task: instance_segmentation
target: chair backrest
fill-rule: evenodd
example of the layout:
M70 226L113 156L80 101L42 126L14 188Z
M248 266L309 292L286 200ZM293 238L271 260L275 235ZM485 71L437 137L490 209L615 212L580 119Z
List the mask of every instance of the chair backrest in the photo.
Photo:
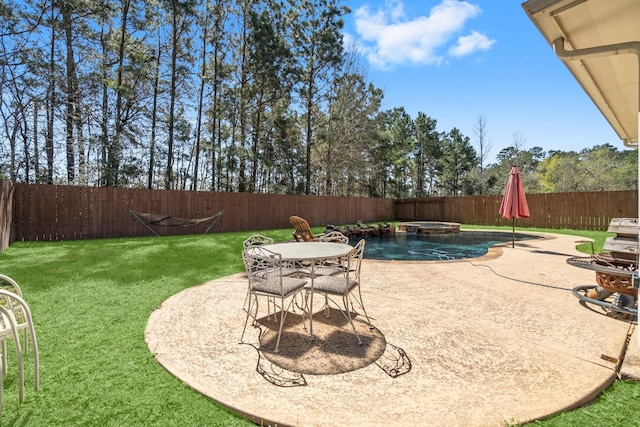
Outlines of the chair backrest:
M4 306L0 305L0 341L2 345L2 367L0 367L0 379L2 380L0 383L0 416L2 411L2 403L4 376L6 371L7 357L7 350L5 340L12 340L14 343L19 375L19 401L23 403L24 395L24 375L22 351L20 347L19 330L12 312Z
M0 305L11 312L19 329L27 328L31 329L33 326L29 307L22 297L12 292L0 288Z
M16 322L19 323L19 329L24 329L32 327L26 319L22 306L19 301L13 301L6 296L0 295L0 306L4 307L9 309L14 317ZM20 287L17 281L6 275L0 274L0 291L7 291L18 296L20 301L22 301L23 295ZM28 346L28 334L24 333L24 350L26 353ZM30 316L30 312L26 314ZM28 311L28 306L26 310Z
M256 293L278 295L282 296L285 294L283 286L282 262L282 258L280 254L273 252L259 246L255 246L243 250L243 257L248 276L250 291ZM273 286L274 283L280 286Z
M249 249L255 248L253 247L255 246L250 246L246 248L244 248L242 254L243 260L245 267L246 272L250 282L251 280L251 276L256 272L257 268L258 267L253 265L254 262L250 255L250 253Z
M319 241L330 242L335 242L348 244L349 242L349 238L343 234L337 231L333 231L319 237L318 239Z
M253 234L255 235L252 235L243 242L244 249L251 247L258 246L260 246L268 244L272 244L275 242L272 238L258 234Z
M313 241L315 240L311 229L307 221L300 217L296 216L292 216L288 219L295 229L293 236L296 241Z
M21 297L22 297L22 293L21 289L19 285L15 280L8 276L0 273L0 288L14 293Z
M365 246L365 239L361 239L354 247L349 253L347 271L347 280L352 281L359 281L360 279L361 262L363 257Z
M243 246L244 250L254 247L274 243L273 239L259 234L252 235L243 242ZM250 264L243 251L243 259L245 263L245 268L248 275L255 274L255 267Z
M5 329L9 325L17 331L21 330L25 330L25 345L22 350L16 338L16 334L12 334L15 341L20 366L22 363L22 354L27 354L27 335L30 337L33 351L34 369L34 389L39 390L39 361L38 346L35 331L31 314L28 304L18 295L12 292L0 288L0 311L2 315ZM24 382L21 372L20 385L20 400L22 403L23 397L23 386ZM19 366L20 371L23 368Z
M12 312L4 306L0 305L0 340L10 339L14 339L16 343L20 342L18 338L18 328Z

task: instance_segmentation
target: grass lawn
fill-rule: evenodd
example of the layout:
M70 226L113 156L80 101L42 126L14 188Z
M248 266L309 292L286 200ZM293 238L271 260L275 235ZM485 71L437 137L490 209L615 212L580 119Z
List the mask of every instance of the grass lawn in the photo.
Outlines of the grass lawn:
M252 232L238 232L207 235L57 242L16 242L0 255L0 273L11 276L21 284L25 298L31 307L40 349L41 390L33 391L33 365L30 353L25 360L25 402L19 405L14 354L9 345L9 367L4 386L4 404L0 425L49 426L57 425L112 426L251 426L249 421L229 411L189 388L164 370L155 360L144 342L143 336L149 314L168 297L186 288L243 270L241 255L242 241ZM568 426L635 425L640 408L640 383L618 381L590 407L565 413L536 424L546 426ZM535 229L539 231L563 232L595 239L597 248L601 248L607 233ZM260 232L279 241L291 239L291 229Z

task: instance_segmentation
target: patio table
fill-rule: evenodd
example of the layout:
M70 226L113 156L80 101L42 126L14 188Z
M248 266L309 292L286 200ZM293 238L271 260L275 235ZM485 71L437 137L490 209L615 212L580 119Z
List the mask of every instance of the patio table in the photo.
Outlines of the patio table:
M313 296L315 272L316 266L321 265L323 261L340 258L348 255L353 247L347 244L331 242L317 242L288 242L263 245L262 247L268 250L281 255L283 261L288 261L296 263L309 263L311 295L309 310L310 327L309 331L311 340L314 340L313 331Z

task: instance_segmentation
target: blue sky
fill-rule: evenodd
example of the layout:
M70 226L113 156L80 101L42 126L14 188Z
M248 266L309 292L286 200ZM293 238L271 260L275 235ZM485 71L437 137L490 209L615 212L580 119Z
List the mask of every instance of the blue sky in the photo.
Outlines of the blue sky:
M383 110L403 106L413 119L419 111L437 120L439 132L447 132L456 127L476 145L476 132L479 115L486 120L485 135L491 147L487 161L494 162L495 156L501 149L512 146L516 137L526 150L538 146L546 150L576 151L607 143L624 150L621 141L593 103L541 35L523 10L521 1L505 0L345 0L352 12L345 20L345 41L356 44L368 66L367 77L375 86L384 90Z

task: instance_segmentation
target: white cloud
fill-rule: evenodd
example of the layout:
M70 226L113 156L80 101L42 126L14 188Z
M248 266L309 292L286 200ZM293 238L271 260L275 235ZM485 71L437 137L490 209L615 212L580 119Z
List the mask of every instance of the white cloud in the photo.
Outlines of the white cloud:
M417 64L440 64L445 58L446 48L454 37L463 30L468 20L478 15L481 11L479 7L466 1L452 0L443 0L429 11L429 15L407 18L402 0L388 0L385 4L385 8L373 12L367 5L356 10L354 16L357 35L357 43L371 64L383 68L396 64L408 63ZM458 44L449 49L449 55L458 57L470 54L478 50L488 50L494 41L482 34L474 31L471 35L458 37Z
M458 57L469 55L477 51L484 51L489 50L496 41L487 37L487 36L476 31L472 31L471 35L465 36L460 36L458 39L457 44L449 49L449 53L451 56Z

